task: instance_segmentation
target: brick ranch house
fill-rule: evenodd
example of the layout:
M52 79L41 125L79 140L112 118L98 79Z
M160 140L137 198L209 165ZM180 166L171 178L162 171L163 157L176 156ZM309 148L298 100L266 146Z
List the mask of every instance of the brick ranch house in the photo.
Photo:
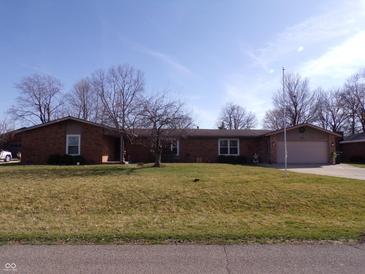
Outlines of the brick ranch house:
M127 162L149 162L153 160L153 156L149 148L148 129L137 130L134 142L130 143L126 137L122 139L114 128L71 117L66 117L48 123L20 129L12 133L14 145L19 148L22 156L20 161L24 164L46 164L51 155L80 155L89 163L96 164L119 161L122 148L124 143ZM231 130L209 129L190 129L171 139L171 143L165 144L163 160L175 162L217 162L219 156L235 156L246 157L250 162L255 152L259 157L259 161L265 163L282 163L284 159L283 130L272 131L266 130ZM343 136L309 124L304 124L288 128L287 134L288 162L292 164L324 164L332 162L332 156L338 147L339 142Z

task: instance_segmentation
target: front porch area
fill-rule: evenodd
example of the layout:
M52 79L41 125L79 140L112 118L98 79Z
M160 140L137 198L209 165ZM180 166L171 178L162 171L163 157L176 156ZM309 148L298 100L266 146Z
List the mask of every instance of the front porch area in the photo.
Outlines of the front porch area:
M121 163L121 159L122 143L121 139L119 136L111 135L104 135L103 138L103 144L102 159L102 163L106 163L110 164L115 163Z

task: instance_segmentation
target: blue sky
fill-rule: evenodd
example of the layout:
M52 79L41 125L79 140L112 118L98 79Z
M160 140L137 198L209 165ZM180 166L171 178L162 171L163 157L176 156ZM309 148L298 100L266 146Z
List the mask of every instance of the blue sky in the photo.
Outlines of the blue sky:
M213 128L222 106L227 102L234 102L257 114L260 123L266 110L270 108L272 95L280 86L281 66L285 66L287 71L300 73L310 79L312 87L332 88L341 85L347 77L365 65L365 0L343 1L282 1L233 1L199 1L195 0L173 1L80 1L0 0L0 118L14 101L18 93L14 86L22 77L35 73L47 73L57 77L64 83L64 88L67 92L77 80L100 68L106 68L112 65L128 63L143 71L145 75L147 92L171 91L173 97L186 102L187 109L191 112L196 123L202 128Z

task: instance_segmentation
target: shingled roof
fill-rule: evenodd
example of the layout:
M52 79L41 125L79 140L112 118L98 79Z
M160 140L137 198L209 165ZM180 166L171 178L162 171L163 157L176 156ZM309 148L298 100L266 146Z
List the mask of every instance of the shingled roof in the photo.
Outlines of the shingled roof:
M228 137L256 137L261 136L271 131L270 130L254 129L231 130L219 129L187 129L180 132L174 132L174 135L180 135L188 137L217 137L221 138ZM136 129L135 132L138 136L145 136L149 135L150 131L150 129Z
M55 124L66 121L73 121L81 123L88 124L99 127L105 128L113 131L116 130L115 128L102 124L88 121L83 119L78 118L71 116L65 116L65 117L53 120L49 122L28 127L24 127L17 130L16 129L16 133L19 133L28 131L39 128L45 127L50 125Z
M189 129L186 134L187 136L202 137L255 137L260 136L269 132L269 130L255 129L247 129L235 130L215 129Z
M342 137L342 134L330 131L325 129L311 124L305 123L301 124L300 124L293 126L291 126L287 127L287 131L293 130L296 129L303 127L309 127L314 129L317 130L321 131L328 134L334 135L340 137ZM269 131L267 134L266 132L266 136L274 135L280 133L284 131L284 129L280 129L278 130Z
M175 136L196 137L237 138L250 138L262 136L268 136L280 133L284 130L283 129L277 130L253 129L228 130L226 129L201 129L197 128L195 129L190 129L174 131L171 135L171 137ZM61 122L69 120L82 123L86 123L92 125L105 128L111 131L116 131L116 129L109 126L88 121L70 116L68 116L47 123L20 129L14 132L18 133L31 130ZM323 132L341 137L342 135L324 129L310 124L303 124L287 128L288 131L301 127L310 127ZM360 142L365 141L365 133L360 134L356 134L346 138L344 142ZM136 129L132 132L137 136L149 136L151 129ZM164 130L167 135L170 135L168 129Z

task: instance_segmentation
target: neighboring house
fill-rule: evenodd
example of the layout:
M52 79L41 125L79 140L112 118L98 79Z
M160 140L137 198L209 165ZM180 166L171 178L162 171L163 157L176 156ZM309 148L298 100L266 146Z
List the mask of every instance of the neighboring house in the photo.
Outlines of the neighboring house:
M89 163L100 163L114 161L120 161L121 139L117 131L110 127L71 117L66 117L48 123L18 130L16 134L16 139L20 140L22 157L21 161L25 164L46 164L50 155L80 155ZM260 162L271 163L282 163L284 159L283 130L274 131L264 130L231 130L209 129L189 129L176 136L172 137L169 143L164 144L164 160L176 162L217 162L219 156L239 156L251 161L255 153L259 156ZM331 163L333 155L342 136L313 125L305 124L287 128L288 163L293 164L322 164ZM149 148L148 129L140 129L135 132L136 137L133 143L128 142L128 138L124 138L125 142L126 158L129 162L148 162L153 160L153 156Z
M340 146L341 150L343 153L343 160L346 162L365 162L365 133L361 133L359 134L355 134L344 138L344 140L340 142Z

